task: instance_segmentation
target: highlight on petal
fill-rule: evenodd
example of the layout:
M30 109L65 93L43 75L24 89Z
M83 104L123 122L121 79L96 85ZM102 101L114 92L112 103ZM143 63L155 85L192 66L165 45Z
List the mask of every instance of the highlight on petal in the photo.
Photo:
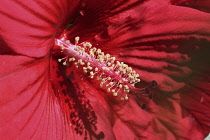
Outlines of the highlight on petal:
M208 87L209 81L209 67L210 61L208 57L210 36L210 31L208 27L210 25L209 14L190 8L162 4L157 1L122 0L116 1L88 1L85 11L80 11L83 16L76 19L74 23L64 34L68 33L67 38L71 40L79 35L83 41L89 41L105 52L128 64L139 74L142 81L134 86L138 88L143 87L153 80L158 81L158 87L152 91L154 96L148 101L143 99L142 101L148 103L145 111L138 105L138 95L133 94L127 102L118 100L99 87L97 81L91 80L78 69L71 65L67 67L57 62L58 59L51 51L55 38L60 36L63 30L78 10L77 4L82 4L78 1L71 2L65 1L30 1L25 3L21 1L13 0L10 5L7 1L0 2L0 17L4 22L0 22L0 45L4 47L0 52L1 56L0 75L0 92L1 96L0 103L0 135L10 139L18 138L23 139L116 139L124 140L131 139L161 139L165 140L190 139L195 140L204 138L209 133L209 91ZM8 5L15 7L11 11L7 10Z
M62 131L63 131L62 117L60 113L60 109L57 102L52 90L51 85L48 78L48 63L47 59L35 59L29 58L22 56L12 56L4 55L0 56L1 60L0 65L0 115L1 113L0 122L0 133L1 139L62 139L63 135Z
M31 0L27 1L19 0L13 0L9 1L5 0L0 1L0 19L1 17L0 26L0 35L1 37L9 47L13 51L18 54L27 55L33 57L42 57L48 54L54 42L54 38L60 34L60 31L64 30L68 24L68 23L75 15L81 7L79 4L81 4L79 0L74 0L70 1L66 0L60 0L56 1L52 0L47 0L42 1L42 0L37 1Z

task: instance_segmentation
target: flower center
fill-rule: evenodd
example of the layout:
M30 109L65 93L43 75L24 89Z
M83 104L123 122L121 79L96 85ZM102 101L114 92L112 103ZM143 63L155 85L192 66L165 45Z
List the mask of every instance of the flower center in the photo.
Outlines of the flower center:
M58 58L58 62L62 63L65 66L69 66L70 63L74 63L75 67L80 69L87 75L92 79L94 78L100 81L100 88L105 88L107 92L112 93L114 97L115 96L120 97L121 100L127 100L129 99L129 95L133 94L140 100L139 104L142 108L146 109L146 104L143 103L139 96L142 96L147 97L151 99L153 95L149 92L151 87L153 88L157 86L157 83L153 80L152 85L146 88L140 89L136 88L135 85L136 83L140 82L139 75L139 74L135 73L137 72L123 62L118 61L117 62L116 57L112 57L110 54L106 54L100 49L94 48L90 42L85 42L79 43L79 41L80 37L75 37L75 43L73 44L68 40L64 37L60 39L56 39L55 43L58 47L59 45L60 52L65 56L62 58Z

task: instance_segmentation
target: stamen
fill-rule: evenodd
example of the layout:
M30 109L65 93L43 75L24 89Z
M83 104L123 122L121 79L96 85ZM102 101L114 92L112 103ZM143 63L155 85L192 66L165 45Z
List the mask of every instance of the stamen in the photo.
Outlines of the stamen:
M81 68L85 74L88 74L91 79L95 78L100 81L100 86L101 88L105 88L107 92L112 92L113 96L119 96L121 100L128 100L130 95L134 94L140 103L141 102L142 102L140 96L148 97L150 100L152 97L152 95L149 89L157 87L157 83L154 81L152 81L152 85L146 88L142 89L135 88L135 84L140 82L141 80L139 78L139 74L126 64L124 62L116 61L116 57L111 57L111 55L110 54L106 54L100 49L94 48L90 42L83 42L79 44L80 37L75 37L75 44L71 44L71 42L70 41L65 39L66 38L57 39L56 42L57 45L60 46L61 52L65 54L65 58L60 58L59 57L58 62L62 62L63 65L66 66L73 62L76 68ZM142 108L146 108L144 103L141 103L139 104Z

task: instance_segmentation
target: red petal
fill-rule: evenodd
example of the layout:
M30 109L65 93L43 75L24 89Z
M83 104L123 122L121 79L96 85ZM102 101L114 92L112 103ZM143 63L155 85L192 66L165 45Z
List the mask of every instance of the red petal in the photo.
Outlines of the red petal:
M171 4L185 6L197 9L202 11L207 12L209 13L210 11L210 0L198 0L200 1L196 0L171 0Z
M52 60L52 64L51 77L53 83L53 87L56 94L59 100L60 105L63 111L66 118L72 125L72 129L77 130L82 135L86 137L84 132L87 131L88 135L86 136L95 139L102 139L104 134L106 139L114 139L115 137L112 130L112 121L113 115L108 105L103 97L103 93L96 87L94 85L87 76L83 74L81 69L76 69L76 71L74 67L67 67L67 69L63 66L58 64L55 60ZM79 122L76 125L75 122ZM84 127L81 129L79 128Z
M48 78L48 62L47 58L42 60L37 59L33 59L21 56L9 56L5 55L0 57L2 61L1 60L0 79L0 115L1 113L0 122L0 133L1 139L54 139L55 137L60 138L62 137L62 117L59 112L59 109L53 94Z
M77 11L79 1L75 0L70 1L66 0L61 0L57 1L51 0L36 1L30 0L29 1L13 0L12 1L2 0L0 3L0 20L1 18L0 25L0 36L5 42L8 46L2 46L1 44L1 49L0 54L3 47L9 47L14 52L18 54L27 55L33 57L42 57L48 54L51 48L54 43L55 36L59 35L61 30L65 29L65 28L68 23L73 17Z
M206 110L209 110L209 91L204 88L208 85L210 79L202 79L203 86L198 91L193 89L199 84L191 79L193 74L198 79L209 74L208 67L210 61L208 57L201 59L198 58L209 54L203 52L209 52L208 46L210 39L210 15L206 13L193 9L176 6L161 5L148 2L143 5L137 4L131 8L120 6L115 10L111 5L104 15L96 14L97 18L85 16L80 18L77 22L80 22L88 18L92 19L84 24L77 24L69 30L69 34L74 35L78 35L85 40L91 40L97 44L103 50L111 54L116 56L119 60L129 64L135 68L139 74L143 82L149 82L155 79L158 83L159 87L155 94L154 100L157 110L154 114L146 112L138 111L139 109L135 103L127 108L131 109L131 113L124 107L117 109L118 105L111 104L117 117L115 134L120 139L128 139L129 135L133 138L152 139L193 139L191 140L203 139L209 131L210 114ZM141 126L137 121L141 116L147 125ZM108 25L108 29L104 26L91 27L93 26L89 22L95 24ZM197 68L197 64L202 64L202 70ZM200 99L205 99L206 103L200 103ZM205 95L200 94L204 89ZM78 33L79 28L83 29ZM100 32L99 28L105 31ZM132 112L136 112L134 117ZM123 126L122 130L118 126ZM146 119L147 115L151 116ZM127 136L124 132L128 132ZM105 16L110 13L110 16ZM189 87L189 83L191 83L190 88ZM193 98L190 97L194 94Z

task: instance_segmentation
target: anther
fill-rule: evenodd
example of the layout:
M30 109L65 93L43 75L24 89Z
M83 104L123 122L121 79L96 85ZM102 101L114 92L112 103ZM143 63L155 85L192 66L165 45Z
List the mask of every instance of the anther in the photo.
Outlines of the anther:
M66 60L64 63L63 61L63 65L67 65Z
M146 104L142 104L142 103L141 96L147 97L152 100L152 94L150 93L150 89L153 88L157 87L157 83L154 81L152 81L152 85L147 88L141 89L135 88L135 84L141 81L139 78L139 74L126 64L124 62L116 61L116 57L111 57L111 55L110 54L106 54L99 49L91 46L93 45L89 42L83 42L79 44L80 37L78 36L76 37L75 38L75 44L71 44L70 40L65 40L65 38L59 39L56 40L56 44L60 47L61 51L66 57L56 60L59 62L64 65L68 65L71 62L73 62L77 68L81 67L84 73L88 74L90 78L94 78L95 75L98 78L96 79L101 81L100 86L102 88L104 84L107 91L108 92L112 91L110 92L115 96L119 96L121 100L128 100L129 97L128 94L135 95L136 98L139 98L139 101L141 104L139 104L142 108L146 108Z
M70 43L70 40L66 40L66 43Z
M128 95L126 93L125 100L128 100Z
M63 50L66 48L62 45L60 45L60 49Z
M114 96L118 96L118 93L114 92L113 95Z
M81 38L77 36L76 38L75 36L75 44L79 44L78 43L80 39Z

